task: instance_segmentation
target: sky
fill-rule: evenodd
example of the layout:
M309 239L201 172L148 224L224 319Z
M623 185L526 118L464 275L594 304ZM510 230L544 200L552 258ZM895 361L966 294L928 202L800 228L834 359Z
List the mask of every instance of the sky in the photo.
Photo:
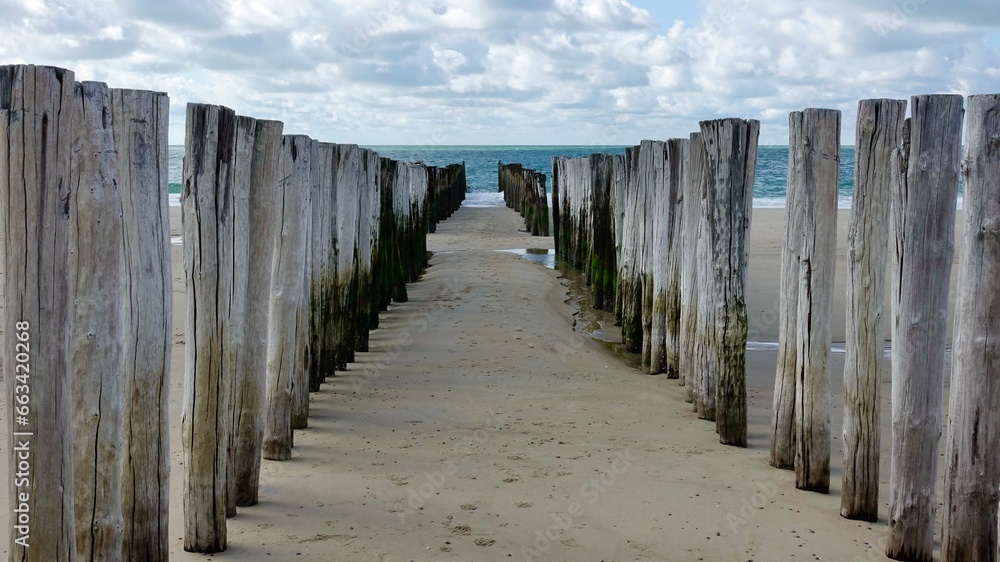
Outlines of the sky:
M647 139L686 137L705 119L740 117L761 120L761 144L787 145L787 113L813 106L842 110L842 144L853 145L857 101L881 97L904 99L920 93L1000 93L1000 2L993 0L694 0L253 0L0 0L0 64L26 63L61 66L75 71L77 80L98 80L114 87L166 91L171 97L171 144L183 144L185 107L188 102L222 104L243 115L284 121L286 134L306 134L323 141L369 145L437 144L628 145Z

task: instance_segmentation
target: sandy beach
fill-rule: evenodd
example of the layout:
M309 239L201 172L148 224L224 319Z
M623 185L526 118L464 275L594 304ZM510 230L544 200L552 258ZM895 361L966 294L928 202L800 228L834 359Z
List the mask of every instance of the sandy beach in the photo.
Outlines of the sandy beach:
M830 495L796 491L792 473L767 466L768 434L776 351L748 351L749 449L720 446L712 423L696 419L676 381L643 374L615 356L602 344L574 332L574 308L567 303L567 283L558 272L497 249L552 248L552 238L531 237L521 231L523 220L507 208L462 208L428 237L434 259L420 282L409 285L409 302L390 307L371 337L371 350L312 395L310 428L296 432L293 461L263 461L259 504L229 520L229 551L213 556L190 554L182 550L182 474L180 438L185 306L181 246L173 245L174 311L171 400L171 555L176 560L618 560L882 560L888 502L889 380L884 386L881 522L871 524L841 519L840 382L844 355L832 355L833 452ZM753 218L749 300L751 331L759 341L776 342L776 304L783 210L756 209ZM834 339L842 342L848 211L841 211ZM171 234L180 235L179 208L171 208Z

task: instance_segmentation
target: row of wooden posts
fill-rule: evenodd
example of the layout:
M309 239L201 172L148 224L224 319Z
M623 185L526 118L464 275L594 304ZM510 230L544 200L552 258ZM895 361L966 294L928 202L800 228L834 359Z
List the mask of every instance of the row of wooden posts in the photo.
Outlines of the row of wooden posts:
M168 186L168 96L158 92L112 89L99 82L76 82L72 70L16 64L0 68L0 190L4 276L3 357L13 446L10 556L11 560L168 560L169 436L168 402L172 319ZM426 233L460 206L466 188L464 163L441 168L395 161L358 146L321 143L302 135L284 135L281 122L252 119L216 105L188 104L182 200L184 260L187 307L183 409L184 549L208 553L226 549L226 520L238 507L256 504L261 458L283 460L291 458L293 430L307 425L310 392L368 348L368 331L377 327L379 310L406 299L406 283L416 280L427 263Z
M949 282L952 268L959 174L963 173L965 225L958 286L946 450L943 553L944 561L997 560L1000 413L1000 195L1000 95L970 96L968 102L964 160L962 154L963 98L956 95L914 96L908 120L904 100L862 100L858 112L853 202L849 232L846 356L844 375L844 473L841 515L874 522L878 516L881 387L887 318L883 301L889 249L895 247L891 305L892 442L887 555L895 560L932 560L947 329ZM728 119L702 122L691 138L643 142L620 156L602 154L553 160L554 236L558 255L586 272L596 307L614 311L622 327L624 346L641 354L650 371L679 379L700 418L715 420L721 443L746 447L747 239L750 223L758 125L754 120ZM775 467L795 470L797 488L827 493L830 486L830 345L835 271L841 112L827 109L810 109L790 114L788 183L780 285L779 341L769 462Z
M498 164L498 188L503 195L506 206L518 212L525 220L525 230L535 236L549 236L549 204L546 189L546 177L544 173L531 169L524 168L521 164L504 164L501 160Z
M592 287L594 307L614 312L622 328L623 345L630 351L642 353L642 362L654 373L666 372L669 378L681 378L700 417L716 421L722 442L746 447L746 400L744 354L747 330L745 296L748 230L759 124L754 120L725 119L701 122L701 131L687 138L644 142L620 155L596 154L579 158L553 159L553 187L556 253L574 265L584 269Z

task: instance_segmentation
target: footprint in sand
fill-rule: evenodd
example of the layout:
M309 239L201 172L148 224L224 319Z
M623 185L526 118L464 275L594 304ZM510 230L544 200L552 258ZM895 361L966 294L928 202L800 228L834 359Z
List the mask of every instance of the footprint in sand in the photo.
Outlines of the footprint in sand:
M472 511L477 510L477 506L476 506L472 504L462 504L464 505L460 505L461 509L468 511Z
M534 505L530 502L521 501L516 503L516 507L521 508L529 508L533 506Z
M493 545L497 542L494 539L478 538L474 541L477 546L484 547L488 547Z
M472 530L470 526L464 525L457 525L452 527L452 531L457 534L463 535L467 535L471 534Z
M502 481L505 483L511 483L516 482L519 480L516 478L507 478Z

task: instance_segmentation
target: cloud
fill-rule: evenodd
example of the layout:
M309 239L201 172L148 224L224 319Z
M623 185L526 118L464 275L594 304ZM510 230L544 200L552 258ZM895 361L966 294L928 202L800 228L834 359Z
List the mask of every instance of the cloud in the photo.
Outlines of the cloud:
M186 101L226 104L243 114L283 120L289 133L305 133L324 140L373 144L466 143L634 143L641 139L686 136L704 119L733 115L761 119L763 144L787 143L787 113L807 107L831 107L844 110L843 142L851 145L857 100L936 92L969 94L1000 91L1000 2L971 0L956 4L933 0L843 0L808 4L793 0L704 0L697 17L656 5L656 15L625 0L186 0L171 3L139 0L66 0L57 3L34 0L0 0L2 61L60 65L76 70L78 78L102 80L114 86L168 91L172 104L171 142L181 142Z

